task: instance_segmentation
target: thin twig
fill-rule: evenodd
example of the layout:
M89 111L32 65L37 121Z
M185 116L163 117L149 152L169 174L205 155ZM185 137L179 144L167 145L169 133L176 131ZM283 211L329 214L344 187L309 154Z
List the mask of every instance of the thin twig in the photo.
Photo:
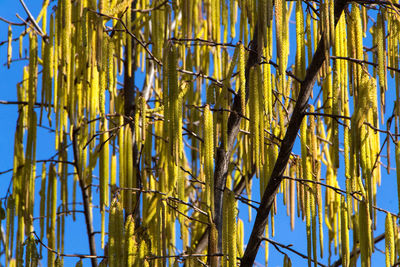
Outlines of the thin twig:
M301 257L305 259L308 259L308 256L299 252L292 248L291 249L291 245L284 245L273 240L265 237L264 236L263 240L268 242L272 244L276 249L282 253L278 248L279 247L283 248L292 252ZM327 266L313 259L311 259L312 262L316 262L319 266L326 267L328 267Z
M0 17L0 20L8 24L16 26L26 26L26 24L24 23L18 23L12 22L2 17Z
M90 255L80 254L68 254L60 253L54 249L53 249L49 247L45 244L43 242L39 237L35 231L32 231L31 234L34 234L36 238L35 239L39 244L48 250L48 251L53 253L60 257L68 257L87 258L94 259L96 260L98 258L108 258L105 256Z
M96 247L94 235L92 214L90 209L89 188L86 187L86 182L81 171L81 166L78 164L80 163L79 150L77 140L77 135L80 129L74 127L73 132L73 141L72 139L73 147L74 163L79 182L79 185L81 189L82 197L83 202L85 219L89 244L90 254L95 256L91 258L92 267L96 267L97 265Z
M43 39L46 42L48 42L49 37L45 34L44 33L40 27L37 23L35 19L32 15L28 8L27 7L23 0L20 0L20 2L22 5L29 18L29 21L33 24L35 29L38 33Z

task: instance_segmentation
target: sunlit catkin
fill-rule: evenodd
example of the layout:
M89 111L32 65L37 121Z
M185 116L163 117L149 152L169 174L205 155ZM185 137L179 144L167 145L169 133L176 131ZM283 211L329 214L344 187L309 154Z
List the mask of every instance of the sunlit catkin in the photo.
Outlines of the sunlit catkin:
M125 266L133 266L137 252L137 246L136 239L134 233L134 227L135 229L134 220L133 218L130 214L127 218L125 225L125 252L124 250L125 255L124 257L126 260Z
M57 179L55 167L52 163L49 169L49 188L51 188L51 196L48 196L49 199L48 204L50 207L50 213L46 214L51 218L50 222L50 226L48 232L48 245L50 248L55 249L56 242L55 232L57 213L56 215L57 209ZM53 266L54 260L55 258L53 253L48 253L48 261L49 266Z
M41 185L39 194L40 196L40 239L42 240L44 236L45 230L44 225L45 219L46 195L46 179L47 175L46 170L46 164L44 163L43 162L42 166Z
M346 202L343 197L341 200L341 208L340 210L341 214L340 218L341 228L341 236L342 260L342 264L344 267L348 267L350 263L350 257L349 236L349 228Z
M243 44L239 44L240 48L239 55L239 65L240 89L241 109L243 115L245 115L246 105L246 91L245 86L246 82L245 77L245 50Z
M206 105L204 109L203 133L204 145L204 170L206 178L206 186L207 202L209 205L213 205L214 186L213 177L214 162L213 157L214 159L214 143L213 116L208 105Z
M252 160L255 165L256 169L256 173L257 177L260 177L260 134L260 118L262 113L263 115L262 108L260 111L260 104L259 106L260 97L259 92L261 92L261 87L258 80L259 76L259 67L250 69L250 94L249 98L250 104L249 106L250 110L250 124L252 151L252 156L253 154Z
M291 267L292 265L290 258L285 254L284 259L283 267Z
M395 153L396 165L397 183L397 190L398 198L399 210L400 208L400 144L398 141L395 145Z
M304 18L302 5L302 1L298 0L296 3L296 41L297 45L296 58L296 76L301 80L304 78L306 66L305 47L305 41ZM296 88L300 88L299 84Z
M395 258L395 243L393 227L393 222L392 218L391 213L387 213L387 215L385 221L385 258L386 266L393 266Z
M370 220L368 207L365 201L361 201L360 200L359 205L358 224L360 228L359 231L359 236L358 236L360 243L361 256L361 260L362 266L370 266L370 259L371 253L370 255L371 249L370 251L371 241L371 224Z
M236 208L236 201L234 192L228 191L228 204L228 224L229 232L228 230L229 250L229 266L232 267L236 267L237 265L237 259L236 261L237 253L237 244L236 246L237 240L237 236L236 238L237 232L236 217L237 213Z
M386 63L386 43L385 24L383 16L381 12L380 12L377 17L377 29L376 27L377 32L376 36L377 48L378 70L379 81L381 101L381 105L382 113L382 115L385 109L385 96L384 94L387 88L386 81L387 70Z

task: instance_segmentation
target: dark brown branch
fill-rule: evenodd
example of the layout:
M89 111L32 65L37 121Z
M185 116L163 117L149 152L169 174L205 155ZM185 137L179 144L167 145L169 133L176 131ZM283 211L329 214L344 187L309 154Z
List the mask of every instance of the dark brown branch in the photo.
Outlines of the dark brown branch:
M240 196L240 195L243 191L245 188L246 183L246 179L248 179L250 181L254 175L255 171L255 166L253 166L251 173L247 174L247 177L243 176L242 177L238 184L235 186L234 190L235 196ZM207 245L208 239L209 229L208 227L199 240L197 245L194 251L195 253L199 253L205 249Z
M193 254L183 254L175 255L157 256L150 256L146 257L146 260L152 260L166 258L177 258L183 260L192 257L221 257L225 255L221 253L215 254L205 254L195 253Z
M372 65L374 67L378 67L378 64L373 62L371 62L364 60L357 59L348 57L334 56L330 56L331 59L339 60L338 59L350 61L359 64L365 64ZM388 66L385 67L388 69L396 72L400 72L400 69L395 68Z
M222 229L223 221L222 217L224 188L225 188L230 158L240 128L241 116L241 99L240 94L237 94L234 99L230 114L228 119L227 140L222 140L216 151L214 178L214 199L215 207L213 215L215 224L218 232L218 251L222 251ZM248 98L249 86L249 78L250 68L261 62L261 51L262 47L259 43L258 32L258 26L256 25L253 36L253 39L250 46L250 50L245 69L246 86L246 102ZM226 142L227 148L226 150L224 144ZM243 88L239 89L243 91Z
M263 238L263 240L268 242L272 244L277 250L281 252L278 248L279 247L283 248L290 251L299 256L305 259L308 259L308 256L299 252L292 248L291 249L291 245L284 245L268 238ZM327 266L317 261L317 263L318 265L323 267L327 267ZM312 262L315 262L314 258L313 260L312 258Z
M87 234L89 243L90 254L94 256L91 259L92 267L97 267L97 262L96 249L93 225L93 221L92 214L90 210L89 188L86 186L86 182L83 176L81 166L78 164L81 162L79 156L80 155L77 138L77 135L79 131L79 128L73 128L73 147L74 163L79 182L79 185L81 189L83 203L84 209L85 221L87 230Z
M241 266L252 266L253 264L263 237L265 228L270 210L283 177L284 170L285 170L295 141L307 108L309 98L316 80L319 71L326 58L326 49L330 49L325 46L325 37L322 36L317 49L307 70L305 78L301 83L301 87L297 101L284 138L273 170L268 184L262 197L261 204L257 213L253 229L251 235L241 262ZM335 0L335 24L336 24L347 2L346 0Z
M146 9L132 9L132 12L146 13L150 12L154 10L160 9L163 6L168 3L168 0L165 0L165 1L156 6L152 8Z
M23 23L18 23L12 22L2 17L0 17L0 21L2 21L8 24L15 26L24 26L27 24Z
M131 30L127 28L126 24L124 23L123 19L107 15L108 14L101 13L91 9L87 9L87 10L96 14L100 16L115 20L119 22L123 27L125 31L129 35L139 44L144 48L146 52L151 58L153 60L159 65L161 66L163 65L161 61L155 57L148 47L143 41L139 40L137 36L131 32Z
M182 43L182 42L186 44L187 46L188 42L193 42L192 45L206 45L214 47L215 46L219 46L234 47L232 48L236 47L236 45L231 43L219 43L215 41L198 38L177 38L173 37L168 40L175 42L176 43Z
M49 247L45 244L43 242L39 237L35 231L34 231L30 233L33 234L34 234L36 238L35 239L39 244L45 248L50 252L55 254L60 257L71 257L84 258L88 258L96 260L98 258L106 258L106 256L89 255L79 254L66 254L60 253L57 251Z
M384 233L374 238L374 244L376 244L385 239L385 235ZM337 267L342 265L342 258L340 258L331 265L331 267ZM360 250L359 246L356 250L356 251L353 250L350 255L350 258L354 257L354 256L359 254L361 250Z

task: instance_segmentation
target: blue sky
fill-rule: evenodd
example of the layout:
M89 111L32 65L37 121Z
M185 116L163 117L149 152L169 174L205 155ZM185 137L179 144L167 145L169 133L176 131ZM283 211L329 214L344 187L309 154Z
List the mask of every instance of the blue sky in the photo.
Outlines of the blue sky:
M12 168L14 134L17 118L17 107L13 105L6 105L0 104L0 122L2 126L0 133L0 172ZM286 208L282 205L282 196L278 194L278 213L275 217L275 231L276 235L273 239L283 244L293 244L293 248L306 255L306 241L305 224L297 218L295 231L291 233L289 220L286 214ZM9 70L4 64L7 58L7 45L1 45L0 50L0 100L16 101L16 85L22 78L22 67L27 64L27 60L14 62ZM65 253L70 254L77 253L88 254L86 231L84 224L83 215L77 214L77 221L73 223L70 216L67 222ZM398 211L397 203L396 182L396 174L393 170L389 175L382 168L382 185L379 190L377 203L378 207L394 212ZM37 160L46 159L53 154L53 135L44 129L38 127L38 143ZM0 16L15 22L21 22L14 14L18 13L23 19L27 17L18 0L0 0ZM239 202L240 216L245 222L245 243L247 242L253 223L247 223L247 207ZM283 256L270 245L270 259L269 266L282 266ZM0 176L0 197L5 196L11 177L11 172ZM393 80L389 80L387 100L388 104L387 111L392 111L395 93ZM42 4L41 0L25 0L34 17L38 15ZM307 266L307 261L285 250L291 258L295 266ZM378 251L373 257L373 265L380 266L384 263L384 255ZM0 42L6 40L8 25L0 21ZM384 229L384 216L378 211L378 228L375 235L381 234ZM264 253L261 247L256 261L264 266ZM255 180L253 190L254 194L253 199L258 201L258 180ZM18 57L18 42L13 42L13 59ZM78 259L65 258L65 266L72 266ZM15 37L24 28L14 26L12 31ZM294 27L291 27L291 39L293 49L295 37ZM344 176L339 174L339 185L344 189ZM97 253L102 256L99 239L97 236ZM95 229L99 232L99 217L95 218ZM327 252L321 262L327 265ZM327 246L327 231L324 232L325 246ZM300 155L299 145L295 146L295 152ZM392 150L392 166L395 166L394 154ZM384 241L377 246L384 250ZM89 267L89 260L84 260L84 265ZM294 51L291 51L290 58L294 59ZM0 257L0 263L4 263L4 257ZM333 256L332 261L336 260L339 256ZM370 44L371 40L367 38L365 42ZM256 212L252 211L253 220ZM5 221L1 223L5 228ZM380 136L382 141L385 136ZM25 42L25 49L28 44ZM35 216L38 216L37 210Z

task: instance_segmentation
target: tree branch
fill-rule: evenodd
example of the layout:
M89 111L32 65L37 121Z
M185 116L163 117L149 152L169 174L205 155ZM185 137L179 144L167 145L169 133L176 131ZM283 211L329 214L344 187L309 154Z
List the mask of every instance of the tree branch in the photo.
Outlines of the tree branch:
M46 42L48 42L49 37L45 34L44 33L40 27L37 23L35 19L32 15L28 8L27 7L23 0L20 0L20 2L22 5L29 18L29 20L33 25L35 29L38 33L43 39Z
M384 233L374 238L374 244L376 244L384 239L385 239L385 233ZM353 250L350 255L350 259L351 258L358 255L360 252L361 251L359 247L354 251L355 250ZM340 258L331 265L331 267L337 267L342 265L342 258Z
M90 210L89 189L86 185L86 181L84 179L81 169L79 165L80 160L79 155L79 151L77 140L77 135L79 131L79 128L74 128L73 131L73 141L72 139L73 144L74 164L78 178L82 194L82 198L83 202L86 227L87 227L87 232L89 243L90 254L95 257L91 258L92 267L96 267L97 265L96 247L95 242L93 226L92 222L93 222L92 214Z
M227 139L226 141L227 145L227 150L224 146L224 140L222 140L216 152L214 176L214 186L215 184L214 197L215 206L214 215L214 220L218 233L218 251L221 252L222 246L222 231L223 221L222 217L224 188L225 188L230 156L232 152L240 127L241 115L241 97L239 92L235 97L228 120ZM246 86L246 102L248 98L249 86L249 78L250 68L259 63L261 59L261 46L258 39L258 26L256 25L254 30L253 39L250 46L250 52L247 60L245 70Z
M79 254L68 254L60 253L56 250L53 249L49 247L45 244L43 242L39 237L35 231L30 232L35 235L36 238L35 239L39 244L45 248L50 252L55 254L60 257L74 257L85 258L89 258L93 260L94 258L95 260L98 258L106 258L106 256L89 255Z
M291 245L284 245L268 238L264 238L262 239L272 244L279 252L284 253L277 247L280 247L290 251L299 256L305 259L308 259L307 255L305 255L292 248L291 249ZM317 261L318 262L316 262L319 266L326 267L328 267L327 266ZM314 262L317 260L312 259L313 263Z
M270 210L281 182L283 178L283 174L287 164L303 118L304 118L309 98L321 67L326 58L325 54L327 47L325 47L325 38L323 34L320 40L317 49L307 70L305 78L301 83L301 87L299 95L283 141L273 170L268 184L263 194L261 204L259 207L252 232L244 254L240 266L252 266L253 264L263 237L264 232ZM342 12L347 3L347 0L335 0L335 26Z

